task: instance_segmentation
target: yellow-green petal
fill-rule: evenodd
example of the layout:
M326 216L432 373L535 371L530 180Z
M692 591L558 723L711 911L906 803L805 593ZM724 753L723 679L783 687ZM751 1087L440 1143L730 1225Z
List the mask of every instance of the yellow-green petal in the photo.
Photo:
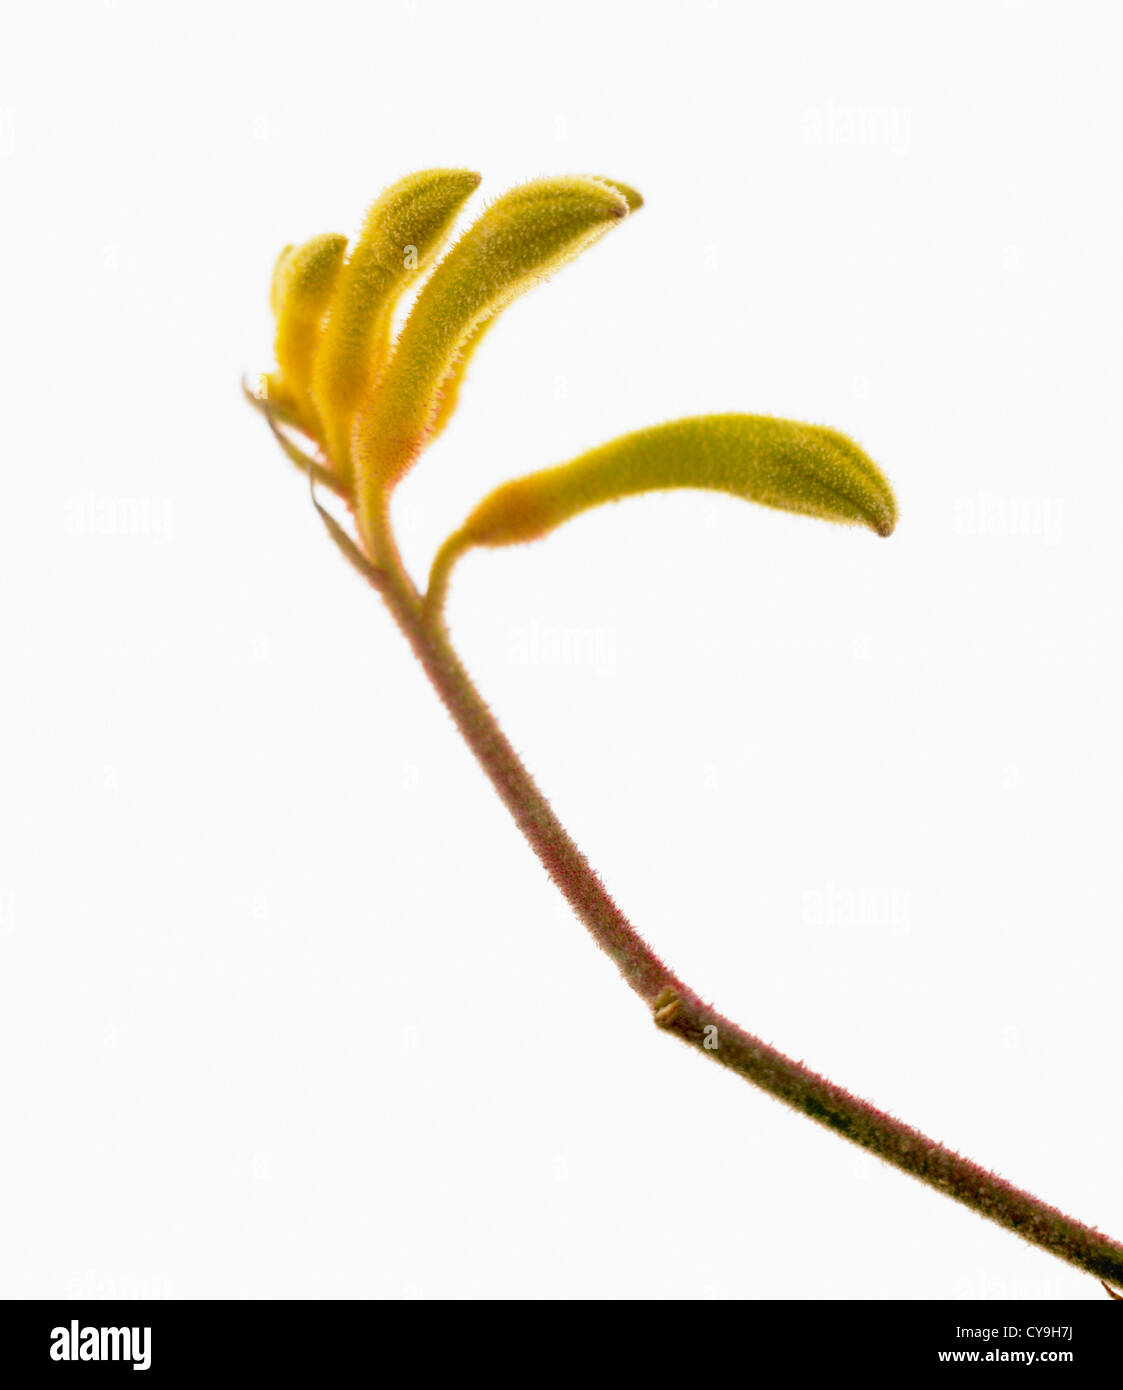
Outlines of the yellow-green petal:
M494 316L479 324L462 347L458 358L439 389L437 402L426 439L426 445L431 444L444 430L456 409L467 369L482 339L497 320Z
M357 415L352 438L361 526L383 506L384 492L406 474L428 437L447 378L482 326L512 300L588 246L629 212L626 198L606 184L590 177L571 176L533 181L509 191L488 208L452 248L420 292L380 381Z
M315 368L313 388L319 414L325 425L328 451L342 476L350 477L349 442L354 411L377 374L389 344L393 312L406 288L424 274L445 244L461 206L480 184L480 174L461 169L432 169L410 175L386 189L370 208L343 272Z
M470 362L487 330L496 320L491 318L480 325L462 348L459 357L440 389L439 399L426 442L430 445L443 431L456 408L465 375ZM596 175L590 177L614 190L625 199L630 214L637 211L645 205L642 195L633 187L620 181Z
M275 262L271 280L270 293L270 300L271 308L275 318L279 316L280 308L280 292L281 274L288 257L294 249L294 244L287 244L279 254Z
M276 278L276 299L278 311L275 353L282 380L299 412L314 421L315 413L311 397L313 359L320 341L323 322L341 267L347 239L340 234L321 234L290 250L279 266Z
M689 488L719 490L769 507L844 524L864 525L884 537L892 533L897 519L897 502L887 478L859 446L837 430L764 416L728 414L683 419L625 435L564 464L505 483L481 501L458 530L445 541L434 562L430 576L428 604L435 610L442 604L453 565L465 551L476 546L501 546L539 539L586 510L628 496L660 489Z

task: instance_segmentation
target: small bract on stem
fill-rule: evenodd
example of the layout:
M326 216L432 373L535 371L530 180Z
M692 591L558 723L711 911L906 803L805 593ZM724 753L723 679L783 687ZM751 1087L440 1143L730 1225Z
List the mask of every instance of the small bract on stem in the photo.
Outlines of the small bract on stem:
M426 593L420 593L402 562L389 518L392 492L455 409L468 362L502 309L642 206L640 194L621 182L591 175L540 179L519 186L497 199L441 258L457 215L481 180L471 170L435 169L412 175L389 187L373 205L353 248L334 233L283 249L274 271L270 297L277 320L277 369L245 394L266 417L286 456L308 475L316 508L334 543L383 599L457 727L527 840L576 914L651 1012L654 1023L804 1115L1103 1282L1123 1286L1123 1246L863 1101L730 1022L674 975L626 918L557 817L502 731L453 648L442 613L453 567L468 550L539 540L586 510L642 492L679 488L714 489L780 510L891 535L897 522L897 500L883 473L858 445L834 429L757 415L727 414L680 420L636 431L557 466L503 484L481 501L436 553ZM355 520L356 538L314 497L317 483L343 499ZM390 328L401 298L421 285L397 339Z

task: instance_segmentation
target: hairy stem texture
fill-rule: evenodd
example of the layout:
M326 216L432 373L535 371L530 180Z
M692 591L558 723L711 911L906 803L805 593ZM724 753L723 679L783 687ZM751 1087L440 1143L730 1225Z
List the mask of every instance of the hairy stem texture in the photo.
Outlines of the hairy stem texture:
M457 727L546 870L599 946L610 956L629 985L652 1010L655 1024L807 1117L1061 1259L1104 1280L1123 1286L1123 1246L858 1098L730 1022L673 975L628 921L553 811L494 718L451 645L442 618L428 611L403 566L384 515L373 542L381 578L377 587Z

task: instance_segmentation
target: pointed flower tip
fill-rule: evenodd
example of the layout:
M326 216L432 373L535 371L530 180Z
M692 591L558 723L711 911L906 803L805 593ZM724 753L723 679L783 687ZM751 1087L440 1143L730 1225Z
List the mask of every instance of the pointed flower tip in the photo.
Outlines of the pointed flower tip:
M898 520L895 498L890 492L886 495L867 499L858 512L852 515L827 516L825 519L861 526L883 539L893 536Z
M865 524L881 538L887 538L894 534L899 518L897 499L890 483L881 471L874 466L871 470L873 476L874 486L866 508Z
M626 206L617 216L622 217L637 211L644 206L644 200L642 194L635 188L621 181L598 175L593 175L596 181L609 187L623 198Z

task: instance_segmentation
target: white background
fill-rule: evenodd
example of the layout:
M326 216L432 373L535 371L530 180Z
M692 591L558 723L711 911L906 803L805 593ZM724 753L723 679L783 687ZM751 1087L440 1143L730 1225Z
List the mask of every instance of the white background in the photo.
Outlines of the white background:
M0 71L3 724L0 734L0 1294L207 1296L1104 1297L1098 1285L794 1115L658 1032L561 902L455 734L386 614L325 539L301 482L240 396L239 375L272 364L267 282L279 246L323 230L351 231L385 182L433 163L479 168L486 196L545 172L603 172L641 187L648 206L507 315L477 356L456 422L398 494L402 546L419 579L439 541L491 485L649 422L713 409L815 419L853 434L896 485L902 522L890 541L694 493L644 498L577 521L540 546L473 556L459 569L449 610L453 635L504 725L622 906L684 978L765 1039L1089 1223L1123 1234L1119 1065L1121 211L1117 15L1109 4L565 4L116 4L6 5Z

